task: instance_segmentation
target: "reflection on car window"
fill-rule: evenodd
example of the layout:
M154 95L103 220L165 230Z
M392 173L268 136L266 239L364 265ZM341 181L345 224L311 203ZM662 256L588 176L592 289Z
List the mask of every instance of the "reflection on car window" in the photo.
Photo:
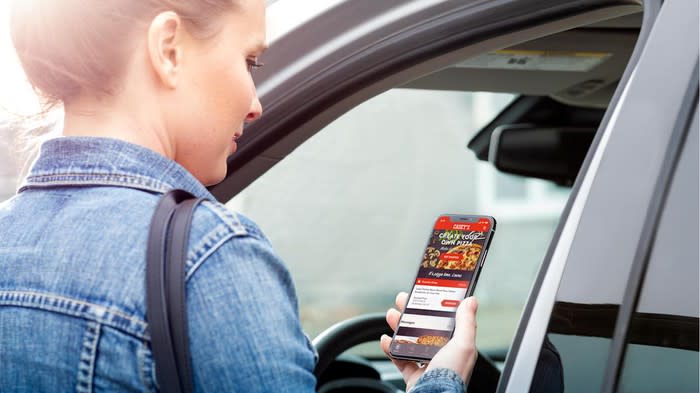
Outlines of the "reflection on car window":
M633 315L628 335L625 357L618 392L697 391L699 374L698 336L699 332L698 320L700 296L698 286L699 265L698 241L700 237L698 226L698 186L698 125L697 116L686 141L672 181L668 196L659 224L637 309Z
M693 130L684 144L684 150L671 183L670 193L663 208L637 308L630 321L624 362L618 386L619 391L627 392L697 391L698 369L698 231L698 139L696 118ZM599 243L582 242L574 243L569 254L547 330L547 337L560 356L560 367L566 392L587 392L600 390L606 376L621 300L630 277L629 273L637 243L633 247L615 246L620 232L611 232L614 220L600 220L601 216L590 213L592 203L608 204L615 199L610 195L616 188L607 186L604 198L597 200L589 195L587 203L588 214L579 221L576 237L583 232ZM615 137L624 138L636 133L636 129L617 128ZM631 152L624 156L626 168L634 168L628 161L646 156L636 156ZM549 367L542 362L545 350L544 346L536 369ZM544 391L534 384L540 380L534 377L531 392ZM645 218L645 210L634 209L640 220ZM600 175L613 176L611 171L599 171ZM629 182L625 187L640 187L638 183ZM599 231L601 222L606 223L605 231ZM615 222L630 222L615 216ZM625 258L619 257L623 253L633 256ZM656 189L648 188L648 196ZM627 197L623 203L631 203ZM619 170L614 176L621 177Z
M229 206L251 217L259 223L292 271L299 293L302 324L312 337L334 323L359 314L384 311L393 304L397 291L409 291L433 223L437 216L444 213L484 214L496 216L498 227L476 294L480 297L478 345L482 348L506 348L510 342L533 279L546 250L569 190L549 187L545 182L501 174L488 164L478 161L466 145L478 128L486 124L514 98L503 94L394 89L363 103L323 129L229 202ZM371 348L379 352L375 342ZM542 208L527 209L530 205Z

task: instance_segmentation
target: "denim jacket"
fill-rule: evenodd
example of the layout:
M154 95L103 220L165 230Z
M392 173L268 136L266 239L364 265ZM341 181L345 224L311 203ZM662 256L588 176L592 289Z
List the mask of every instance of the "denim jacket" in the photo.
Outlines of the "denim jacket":
M144 289L146 242L152 214L162 193L178 187L207 200L194 211L186 269L186 294L193 381L197 392L313 392L316 382L314 377L315 351L300 326L296 295L289 273L256 223L218 203L202 184L177 163L143 147L115 139L86 137L60 137L46 142L16 196L0 204L0 392L157 392L158 388L150 345ZM416 392L459 391L463 387L445 372L426 374L416 387Z

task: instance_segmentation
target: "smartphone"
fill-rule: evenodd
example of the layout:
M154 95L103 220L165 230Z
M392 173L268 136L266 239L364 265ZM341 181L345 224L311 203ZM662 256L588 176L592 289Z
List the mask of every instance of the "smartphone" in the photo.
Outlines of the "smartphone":
M389 351L391 356L398 359L418 361L429 361L452 336L454 330L456 309L461 300L473 294L480 273L482 269L492 239L495 232L496 222L494 218L489 216L444 214L438 217L432 230L407 303L393 337Z

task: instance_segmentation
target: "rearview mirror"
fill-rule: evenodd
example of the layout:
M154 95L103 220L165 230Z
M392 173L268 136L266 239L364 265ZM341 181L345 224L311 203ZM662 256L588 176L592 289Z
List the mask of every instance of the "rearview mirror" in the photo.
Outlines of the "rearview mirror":
M539 126L530 124L512 124L496 127L491 136L489 151L489 160L498 170L508 173L544 179L553 181L560 185L568 186L572 185L578 173L597 129L590 128L556 127Z

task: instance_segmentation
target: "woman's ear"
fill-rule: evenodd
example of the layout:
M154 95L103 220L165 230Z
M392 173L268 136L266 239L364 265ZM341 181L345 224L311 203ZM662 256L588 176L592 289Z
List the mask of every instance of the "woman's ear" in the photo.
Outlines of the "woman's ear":
M171 11L159 13L152 21L149 27L148 34L148 52L151 65L159 81L167 88L173 89L177 86L178 68L182 61L182 38L184 31L182 21L178 14Z

